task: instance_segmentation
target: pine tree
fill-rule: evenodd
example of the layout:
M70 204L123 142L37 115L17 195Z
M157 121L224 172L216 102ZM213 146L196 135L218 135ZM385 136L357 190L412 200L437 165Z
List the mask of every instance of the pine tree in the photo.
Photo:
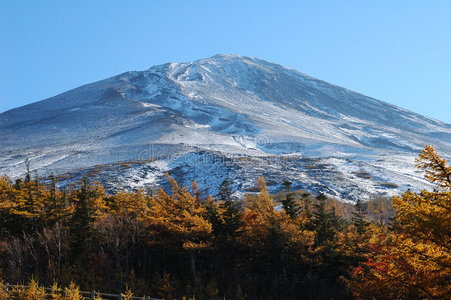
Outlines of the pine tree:
M94 192L90 187L89 181L87 177L82 179L82 184L76 195L76 200L75 211L72 216L70 223L70 241L72 254L77 257L83 254L83 249L86 249L86 242L88 245L93 233L94 212L95 212L92 201L95 196Z
M233 190L231 189L229 181L226 178L221 184L219 188L219 197L222 202L220 206L223 212L222 215L224 221L223 230L223 234L229 237L235 237L237 229L240 227L241 223L242 214L239 210L237 202L232 198Z
M224 234L225 229L225 225L224 222L221 217L219 210L218 204L213 201L215 200L211 197L210 196L205 205L206 211L206 216L207 220L211 223L214 236L218 237Z
M25 161L26 168L26 172L25 181L27 183L31 182L31 181L30 164L29 159L28 157Z
M298 217L300 208L299 207L295 201L295 200L291 191L291 187L292 183L288 181L284 180L283 185L284 187L285 185L285 191L286 195L285 199L281 201L284 209L287 214L293 219L297 218Z
M369 224L370 223L365 220L366 213L364 209L362 201L359 198L354 206L355 210L352 214L352 222L353 224L356 228L358 233L361 234L365 233L366 230Z
M327 211L325 201L327 198L322 192L315 197L317 201L314 205L315 209L313 215L314 216L313 221L313 225L316 232L315 243L316 246L320 246L325 244L325 243L333 241L336 235L334 223L335 219L331 213Z
M44 211L45 213L44 215L46 223L50 222L52 224L56 222L60 222L68 216L70 210L66 202L66 192L61 193L57 187L57 183L55 175L52 173L49 178L50 179L50 183L49 187L45 191L45 207Z
M304 192L301 196L302 198L302 209L303 213L307 220L311 220L312 216L313 216L312 213L311 205L312 207L311 193Z
M232 190L230 186L230 183L228 179L226 179L225 178L219 187L219 200L224 201L222 202L232 201Z
M56 207L57 205L57 191L56 182L56 178L54 174L55 173L51 173L50 178L51 181L50 186L50 202L51 202L53 207Z

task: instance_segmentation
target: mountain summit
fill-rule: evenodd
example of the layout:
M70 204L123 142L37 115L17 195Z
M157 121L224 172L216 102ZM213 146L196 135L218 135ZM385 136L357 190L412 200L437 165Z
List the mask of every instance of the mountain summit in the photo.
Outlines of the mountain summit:
M0 172L14 177L23 175L26 169L24 163L28 157L32 168L42 175L70 173L73 177L85 174L98 175L110 189L161 185L163 174L167 171L178 180L187 184L195 178L201 187L210 188L206 193L213 193L222 180L227 178L234 183L235 189L242 192L251 190L258 176L265 176L272 190L279 190L284 179L292 181L294 187L327 194L347 201L380 194L390 195L410 188L415 190L428 185L415 170L412 160L425 144L431 144L446 155L451 153L451 125L406 110L308 76L295 70L252 57L232 55L217 55L209 58L187 63L171 63L155 66L145 71L129 72L77 88L51 98L5 112L0 115Z

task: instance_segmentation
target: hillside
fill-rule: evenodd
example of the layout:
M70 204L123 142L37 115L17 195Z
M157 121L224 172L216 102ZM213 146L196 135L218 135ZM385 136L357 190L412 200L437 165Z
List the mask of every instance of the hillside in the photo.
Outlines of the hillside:
M24 162L28 157L32 169L36 169L40 175L63 174L78 177L88 174L97 175L109 190L162 185L163 174L167 171L181 184L190 184L195 178L205 193L215 193L220 183L227 178L233 178L235 191L244 192L252 189L258 176L264 175L271 191L279 191L284 179L292 181L294 188L323 193L344 200L354 200L380 195L393 195L410 188L416 190L430 186L414 168L413 160L424 144L433 144L444 156L451 154L451 125L406 110L311 77L295 70L255 58L232 55L217 55L210 58L187 63L170 63L152 67L145 71L129 72L77 88L57 96L0 114L0 172L14 177L23 176L26 170Z

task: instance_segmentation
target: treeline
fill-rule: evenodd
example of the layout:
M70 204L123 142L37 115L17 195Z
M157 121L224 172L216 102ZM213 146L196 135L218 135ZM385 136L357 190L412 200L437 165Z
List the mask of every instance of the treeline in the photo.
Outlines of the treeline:
M451 169L432 147L426 147L418 159L418 166L426 171L426 177L438 187L432 192L423 191L418 194L409 191L390 203L381 199L368 203L357 202L352 208L324 196L292 191L290 182L284 182L286 191L274 197L270 196L263 178L258 179L259 194L246 195L243 199L232 199L232 191L227 180L221 185L218 199L203 197L195 181L191 187L180 187L176 181L167 175L173 191L168 193L161 189L153 194L142 190L107 195L102 187L87 180L63 190L58 190L54 177L47 184L29 174L22 180L13 181L7 177L0 178L0 277L11 283L25 282L32 277L38 279L41 285L50 286L56 282L64 287L75 281L82 290L99 290L115 293L130 289L135 294L171 299L183 297L201 299L308 299L387 298L449 298L451 273L451 219Z

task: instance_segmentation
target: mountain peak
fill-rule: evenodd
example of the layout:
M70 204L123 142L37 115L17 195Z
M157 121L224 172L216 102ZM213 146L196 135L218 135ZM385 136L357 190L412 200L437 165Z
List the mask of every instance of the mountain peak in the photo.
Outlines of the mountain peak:
M438 150L451 153L451 126L302 74L291 69L257 58L232 54L219 54L212 57L186 63L172 63L153 67L144 72L129 72L75 89L48 99L0 114L0 172L19 177L26 171L23 162L29 157L32 166L42 174L50 173L81 172L96 165L112 165L125 161L146 162L126 171L118 167L109 171L107 181L124 176L130 187L160 183L165 172L174 172L176 179L185 184L194 179L206 186L214 187L227 177L235 175L237 188L242 191L251 187L258 176L264 175L276 183L270 188L277 189L282 179L293 181L297 187L322 192L343 199L355 200L363 194L391 193L426 184L408 166L425 143L436 145ZM385 181L395 185L382 185Z
M214 60L220 62L238 62L236 61L253 64L257 64L269 66L269 65L281 67L284 67L280 65L257 57L253 57L249 56L233 54L217 54L209 58L197 60L199 61L203 61Z
M213 58L228 59L241 59L248 58L248 56L246 56L234 54L228 53L230 54L224 54L218 53L220 54L216 54L213 56L209 58Z

